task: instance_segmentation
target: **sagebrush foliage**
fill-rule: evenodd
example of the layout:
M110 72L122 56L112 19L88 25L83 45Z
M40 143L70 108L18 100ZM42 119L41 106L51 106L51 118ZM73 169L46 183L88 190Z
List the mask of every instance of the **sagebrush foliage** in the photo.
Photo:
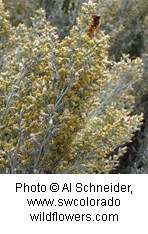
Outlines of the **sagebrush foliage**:
M16 26L20 23L25 23L26 25L30 25L31 23L31 21L30 16L31 18L33 14L34 16L35 11L42 6L42 0L24 0L26 1L18 0L3 0L4 5L5 3L5 8L9 11L10 15L10 18L11 24Z
M92 15L96 10L97 5L90 0L88 4L83 4L81 14L77 19L77 23L72 29L69 36L65 37L62 41L59 40L56 29L46 19L45 12L41 9L36 12L36 16L32 20L32 26L28 27L24 24L20 24L16 27L12 27L8 19L8 15L4 10L3 4L0 2L0 9L2 17L0 18L1 48L2 59L0 81L1 99L0 118L1 123L0 144L0 167L1 173L109 173L118 163L118 159L125 151L125 143L130 141L134 132L138 130L142 120L142 115L131 115L133 108L135 96L133 88L141 79L143 70L142 60L138 58L132 61L128 56L123 56L122 60L118 63L108 60L109 37L101 34L99 30L90 38L87 36L88 26ZM118 149L115 155L115 149Z
M75 20L81 8L82 2L88 2L88 0L36 0L26 0L25 2L21 0L12 0L14 1L8 0L3 0L4 3L6 8L10 13L10 20L12 24L16 26L20 23L24 23L29 26L31 25L31 21L30 19L34 14L35 16L35 11L40 8L44 9L46 12L47 20L49 20L52 24L57 26L58 28L58 33L60 37L61 38L65 37L65 35L69 34L69 31L75 22Z
M129 53L132 58L135 58L139 56L143 53L144 47L143 49L144 41L144 30L146 30L146 25L144 24L146 16L147 16L148 2L145 0L137 1L139 0L115 0L109 1L101 1L100 6L100 10L102 18L102 28L109 34L112 39L111 41L110 52L110 56L118 61L123 53Z

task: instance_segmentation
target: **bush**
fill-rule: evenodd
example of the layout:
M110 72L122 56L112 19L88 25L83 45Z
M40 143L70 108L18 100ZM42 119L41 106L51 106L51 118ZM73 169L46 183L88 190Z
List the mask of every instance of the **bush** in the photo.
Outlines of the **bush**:
M2 14L0 25L1 47L2 60L0 81L1 79L1 109L0 117L1 123L1 136L0 167L1 173L109 173L118 163L119 158L125 151L125 143L130 141L134 132L138 130L142 120L142 115L132 115L135 96L133 88L141 79L143 71L143 67L142 60L138 58L132 61L128 56L124 56L118 63L113 61L108 60L109 37L105 35L98 30L91 38L87 36L88 29L91 21L91 16L96 10L97 5L90 2L87 4L83 4L82 10L76 25L71 29L70 34L61 41L59 39L56 30L46 19L45 12L41 9L36 12L36 16L32 20L32 26L28 27L24 24L20 24L15 28L12 27L8 19L8 15L4 10L3 4L0 2L0 10ZM116 154L114 149L118 149Z
M3 0L4 5L5 3L5 8L9 11L10 15L10 20L12 25L16 26L20 23L26 23L24 24L29 25L31 24L31 20L30 18L34 15L36 10L42 5L42 0L24 0L26 1L18 0Z
M31 20L30 18L35 15L35 11L40 8L42 8L45 10L47 18L52 24L58 27L58 33L60 37L60 39L63 38L67 35L68 35L71 28L75 23L76 18L83 2L85 2L85 0L80 0L78 1L72 0L26 0L25 2L21 0L13 0L15 1L7 0L3 0L4 3L6 8L10 13L10 20L12 24L16 26L20 23L24 23L29 26L31 25Z

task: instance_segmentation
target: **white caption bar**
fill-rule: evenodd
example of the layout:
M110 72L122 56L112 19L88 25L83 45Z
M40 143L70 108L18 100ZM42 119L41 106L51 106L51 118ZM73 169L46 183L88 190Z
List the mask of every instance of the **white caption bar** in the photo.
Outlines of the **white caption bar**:
M66 234L85 233L85 234L93 232L104 233L124 234L127 233L144 233L147 228L148 192L148 175L0 175L1 179L0 192L0 207L1 233L13 233L17 234L36 233L49 233L53 232L58 234L60 232Z

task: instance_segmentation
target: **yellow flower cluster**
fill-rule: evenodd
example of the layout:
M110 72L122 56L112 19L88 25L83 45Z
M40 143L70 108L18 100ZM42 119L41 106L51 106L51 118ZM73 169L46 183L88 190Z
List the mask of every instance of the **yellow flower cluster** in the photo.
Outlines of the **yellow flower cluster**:
M46 19L44 11L40 9L36 12L36 16L32 20L32 26L28 28L23 23L14 29L14 35L11 34L11 30L6 27L0 31L3 35L8 34L9 40L13 39L14 44L8 43L7 48L2 47L3 54L0 79L1 95L0 119L1 123L0 148L0 169L2 173L109 173L118 163L118 159L126 151L122 146L131 139L133 132L138 130L142 120L142 115L138 116L132 116L131 114L134 97L131 92L134 84L140 80L142 71L138 68L142 66L142 60L137 60L133 62L127 58L118 63L113 62L108 67L108 50L109 44L108 37L98 32L90 39L87 35L88 26L91 14L95 12L97 5L90 2L87 4L83 4L82 11L77 21L77 25L72 28L70 35L66 37L61 41L59 40L55 29ZM6 21L7 17L4 11L2 2L0 6L2 14L2 21ZM119 147L118 154L113 153ZM9 20L8 22L9 27L11 27Z

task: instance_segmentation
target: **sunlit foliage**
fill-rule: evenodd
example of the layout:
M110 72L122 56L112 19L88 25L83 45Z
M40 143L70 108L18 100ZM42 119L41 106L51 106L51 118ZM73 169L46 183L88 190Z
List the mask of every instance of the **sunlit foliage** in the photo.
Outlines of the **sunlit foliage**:
M97 4L90 2L88 4L84 3L76 24L62 41L58 39L57 29L51 26L50 22L46 20L45 12L41 9L37 10L35 16L31 18L31 27L21 23L16 27L12 27L10 23L8 14L4 10L4 6L0 2L0 9L2 17L0 19L0 36L2 61L1 65L0 86L1 95L0 96L0 124L1 128L0 137L0 167L1 173L109 173L118 163L119 157L121 157L125 151L125 143L130 141L134 132L138 130L141 124L142 118L142 114L138 115L132 115L133 108L135 100L135 93L132 88L141 81L143 70L143 64L140 58L132 60L127 56L123 56L119 62L108 61L109 40L109 36L101 33L99 28L91 38L87 36L88 28L91 17L96 11Z

